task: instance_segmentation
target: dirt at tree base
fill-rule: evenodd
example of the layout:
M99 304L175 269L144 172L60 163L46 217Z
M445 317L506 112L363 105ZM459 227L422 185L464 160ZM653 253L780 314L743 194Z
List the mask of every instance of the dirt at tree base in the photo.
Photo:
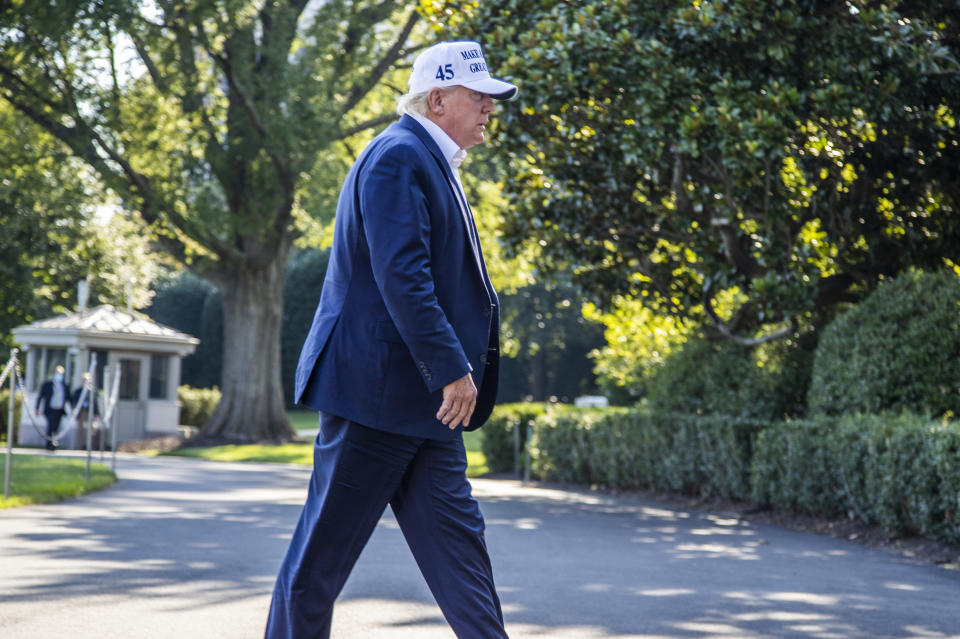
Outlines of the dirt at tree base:
M173 435L167 436L160 436L118 443L117 448L118 452L140 453L146 451L168 452L181 446L184 442L183 437Z
M116 448L120 452L142 453L146 451L164 453L180 448L231 445L260 444L260 445L290 443L303 443L307 440L276 441L272 440L249 441L234 438L197 436L186 438L180 436L170 435L152 437L120 443Z

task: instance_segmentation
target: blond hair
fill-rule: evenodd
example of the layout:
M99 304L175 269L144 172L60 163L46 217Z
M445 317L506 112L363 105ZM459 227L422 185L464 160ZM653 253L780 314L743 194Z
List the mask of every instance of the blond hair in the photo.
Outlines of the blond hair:
M428 97L432 88L426 91L415 93L407 93L399 97L397 101L397 112L400 116L407 114L413 115L415 114L425 117L429 117L429 110ZM454 85L450 87L433 87L445 93L457 88Z

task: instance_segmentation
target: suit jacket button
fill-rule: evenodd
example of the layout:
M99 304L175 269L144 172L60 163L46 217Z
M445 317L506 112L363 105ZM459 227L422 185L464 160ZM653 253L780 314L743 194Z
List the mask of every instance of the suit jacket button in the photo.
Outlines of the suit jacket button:
M485 318L490 318L492 314L492 312L491 307L487 306L483 311L483 314Z
M485 353L480 356L479 360L481 364L486 365L487 363L487 356Z

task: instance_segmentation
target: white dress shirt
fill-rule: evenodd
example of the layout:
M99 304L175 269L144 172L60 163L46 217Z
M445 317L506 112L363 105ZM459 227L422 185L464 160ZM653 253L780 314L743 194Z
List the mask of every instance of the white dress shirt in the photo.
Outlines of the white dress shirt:
M437 144L448 163L455 178L455 183L450 184L457 198L466 227L467 233L478 268L483 273L480 255L479 239L476 235L475 225L459 173L459 166L466 157L467 152L459 147L455 141L438 125L424 116L411 112L411 117L421 124Z

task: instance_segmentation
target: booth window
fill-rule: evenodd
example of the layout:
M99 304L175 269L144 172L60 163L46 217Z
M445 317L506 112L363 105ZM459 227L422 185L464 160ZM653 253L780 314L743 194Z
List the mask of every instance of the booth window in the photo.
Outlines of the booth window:
M104 377L108 354L107 350L92 350L91 353L96 355L97 363L95 374L96 387L99 389L104 389ZM111 384L113 381L112 374L110 378Z
M118 392L118 399L123 400L135 400L140 399L139 389L140 381L140 359L120 359L121 373L120 386Z
M150 388L149 395L150 399L169 399L168 388L169 390L169 379L170 357L162 355L152 355L150 363Z

